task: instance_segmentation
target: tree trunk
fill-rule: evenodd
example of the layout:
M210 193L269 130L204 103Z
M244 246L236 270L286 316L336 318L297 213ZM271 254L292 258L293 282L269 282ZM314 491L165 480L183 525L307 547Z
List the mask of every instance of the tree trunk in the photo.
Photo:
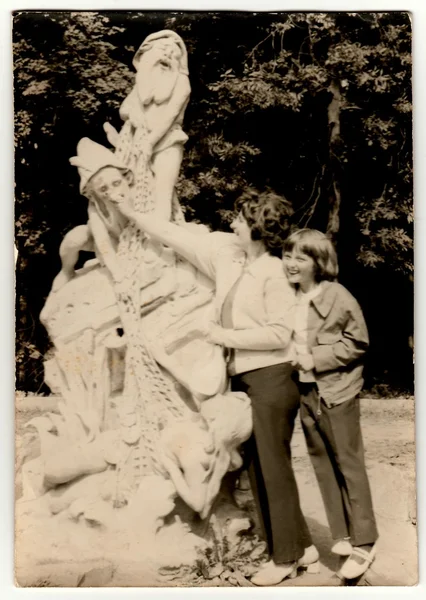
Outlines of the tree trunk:
M329 201L330 206L327 227L327 233L333 238L338 234L340 225L340 214L341 196L339 179L340 165L337 156L337 151L340 140L340 122L341 96L339 86L337 82L333 81L328 89L332 94L332 98L328 108L329 142L329 150L331 170L332 188L330 192Z

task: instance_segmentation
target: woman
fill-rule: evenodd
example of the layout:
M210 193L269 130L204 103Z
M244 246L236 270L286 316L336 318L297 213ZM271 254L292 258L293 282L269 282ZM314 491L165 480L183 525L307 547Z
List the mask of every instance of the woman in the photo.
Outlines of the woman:
M291 345L292 329L289 316L295 301L295 295L283 272L281 261L282 242L287 236L289 219L292 213L291 205L284 199L272 193L259 193L250 189L237 200L236 207L238 214L231 226L234 234L214 233L203 236L194 235L184 227L162 221L152 216L135 213L126 201L120 206L122 213L153 238L172 248L215 281L216 289L214 322L209 330L210 341L227 349L228 365L232 391L243 391L251 398L253 413L253 435L248 448L249 473L260 519L272 558L251 580L257 585L275 585L287 577L295 577L298 567L318 563L318 552L314 546L299 504L299 496L291 462L290 442L299 405L299 393L292 377L293 350Z

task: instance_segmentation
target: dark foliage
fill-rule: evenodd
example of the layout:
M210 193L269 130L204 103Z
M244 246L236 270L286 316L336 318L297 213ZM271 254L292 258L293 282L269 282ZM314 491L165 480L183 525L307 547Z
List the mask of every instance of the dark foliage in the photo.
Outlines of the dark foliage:
M284 13L280 14L220 13L140 13L124 12L20 12L14 16L16 177L16 242L19 252L17 279L17 385L21 390L42 390L42 358L48 348L47 335L37 319L59 266L58 249L63 235L72 227L86 221L86 202L78 193L77 174L67 161L83 135L106 144L102 124L107 120L119 128L118 108L133 82L132 57L139 44L151 32L165 28L175 29L187 43L192 93L184 127L189 136L178 190L189 220L200 220L215 229L227 228L236 196L249 185L285 195L294 205L297 224L326 230L335 238L339 253L341 280L361 302L372 338L367 371L367 385L380 384L395 390L411 390L413 378L412 353L409 343L413 328L413 269L411 71L411 28L407 13Z

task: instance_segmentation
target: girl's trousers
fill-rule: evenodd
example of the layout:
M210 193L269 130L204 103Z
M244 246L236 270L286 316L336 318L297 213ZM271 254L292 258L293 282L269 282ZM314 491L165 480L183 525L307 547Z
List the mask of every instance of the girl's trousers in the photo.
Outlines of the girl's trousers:
M319 396L316 384L300 384L301 396L301 420L310 456L320 489L333 539L349 537L353 546L365 545L374 543L378 537L369 484L364 461L364 453L360 422L359 398L354 398L329 408Z

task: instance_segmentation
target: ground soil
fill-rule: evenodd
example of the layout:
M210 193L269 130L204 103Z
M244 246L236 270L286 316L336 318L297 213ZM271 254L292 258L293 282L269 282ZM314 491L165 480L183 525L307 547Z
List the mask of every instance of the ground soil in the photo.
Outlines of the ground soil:
M393 399L371 399L365 398L361 400L362 424L367 468L371 484L374 505L380 534L376 560L359 585L415 585L417 581L417 543L415 489L415 455L414 402L413 398ZM302 573L296 579L284 581L281 586L342 585L335 574L339 567L339 559L330 553L331 541L323 505L309 459L299 421L292 442L294 466L299 487L302 507L320 554L321 569L319 574ZM72 587L76 585L117 586L140 585L132 575L138 571L137 565L129 565L114 569L110 563L95 561L89 570L87 560L84 565L85 578L83 583L77 567L70 569L69 565L53 561L56 549L52 548L52 563L39 568L38 583L30 582L26 585L64 585ZM55 409L55 398L19 396L17 400L16 423L16 499L21 495L20 469L23 463L39 455L39 443L35 431L24 427L28 421L46 411ZM250 512L254 512L250 492L242 492L242 498L246 493L246 502ZM175 580L168 585L179 585L179 580ZM197 585L209 585L208 580L203 584L199 579ZM20 528L18 522L16 530L20 536ZM242 585L241 581L234 584Z

